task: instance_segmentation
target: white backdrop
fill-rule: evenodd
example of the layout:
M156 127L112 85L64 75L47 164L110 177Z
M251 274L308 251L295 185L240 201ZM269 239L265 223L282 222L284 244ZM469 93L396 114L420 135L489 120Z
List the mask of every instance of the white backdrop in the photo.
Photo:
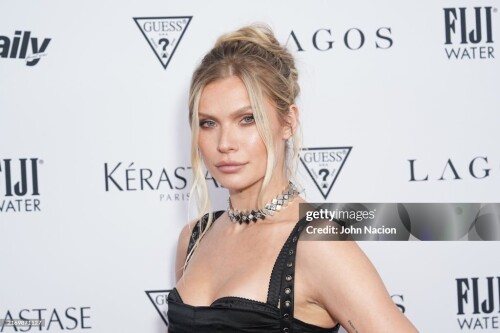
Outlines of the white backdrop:
M431 1L409 2L364 0L347 3L320 1L152 1L4 1L0 5L0 319L43 318L47 324L40 331L145 332L166 332L163 316L165 296L174 284L173 262L178 233L187 221L188 192L191 184L187 111L187 92L192 71L220 34L256 21L271 24L281 42L295 54L300 72L301 93L299 104L306 148L338 153L336 161L321 160L300 166L300 181L310 202L499 202L500 158L499 145L500 69L497 52L500 24L497 1ZM360 244L376 266L394 300L421 332L500 332L499 242L365 242ZM225 208L226 192L213 184L217 208ZM14 332L13 327L0 327L0 332ZM474 300L485 306L475 310ZM327 194L319 189L326 184ZM460 56L448 56L452 50Z

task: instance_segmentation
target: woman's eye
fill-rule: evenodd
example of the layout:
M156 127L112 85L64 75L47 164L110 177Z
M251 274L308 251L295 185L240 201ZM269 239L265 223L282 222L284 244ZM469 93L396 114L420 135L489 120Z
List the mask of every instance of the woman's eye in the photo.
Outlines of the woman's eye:
M202 120L204 121L200 121L200 127L209 128L209 127L213 127L215 126L215 122L211 120Z
M247 116L243 117L242 122L245 124L251 124L255 122L254 116L252 115Z

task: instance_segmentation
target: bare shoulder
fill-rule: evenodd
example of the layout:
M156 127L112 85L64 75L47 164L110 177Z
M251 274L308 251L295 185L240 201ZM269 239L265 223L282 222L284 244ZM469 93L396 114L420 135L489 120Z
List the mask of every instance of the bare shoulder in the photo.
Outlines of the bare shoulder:
M298 245L297 258L298 262L303 268L304 276L308 285L312 287L310 296L325 308L333 319L338 320L348 332L386 332L390 331L405 332L417 332L415 328L396 306L390 297L377 271L366 255L354 241L300 241Z
M328 287L338 285L344 285L346 279L350 281L354 281L358 278L362 278L359 273L369 273L378 275L374 267L364 253L354 241L323 241L305 240L298 243L297 259L304 270L307 278L314 280L312 284L318 286L318 296L319 300L325 296L319 283L328 281Z
M176 281L179 281L183 273L184 265L187 255L187 251L190 239L192 232L196 225L197 221L195 220L183 226L178 238L176 257L175 269L176 277Z

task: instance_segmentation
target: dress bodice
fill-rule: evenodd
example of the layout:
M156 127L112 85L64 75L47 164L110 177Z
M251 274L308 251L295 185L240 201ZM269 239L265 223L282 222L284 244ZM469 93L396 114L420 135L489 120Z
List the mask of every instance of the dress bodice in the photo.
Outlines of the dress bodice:
M217 299L209 306L193 306L184 303L176 287L168 294L168 310L167 314L170 333L204 332L211 333L229 332L234 333L317 333L333 333L338 332L339 324L331 328L325 328L306 323L293 317L294 298L295 259L298 239L307 222L304 218L297 222L282 248L275 262L269 283L267 301L263 302L234 296L224 297ZM188 247L188 254L199 236L200 230L203 231L207 223L207 215L196 224L193 230ZM224 211L214 213L214 222Z

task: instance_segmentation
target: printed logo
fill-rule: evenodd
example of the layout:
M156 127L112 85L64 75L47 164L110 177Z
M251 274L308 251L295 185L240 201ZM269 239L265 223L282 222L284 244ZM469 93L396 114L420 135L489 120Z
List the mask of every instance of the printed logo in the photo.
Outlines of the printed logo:
M458 8L444 8L445 42L445 52L448 59L464 60L465 59L494 59L494 46L492 22L492 14L497 12L497 8L489 7L479 7L469 8L462 7Z
M50 38L45 38L40 43L40 39L35 37L31 37L31 31L15 31L14 37L2 36L0 34L0 57L2 58L25 59L27 66L34 66L38 64L42 56L45 56L45 51L51 40Z
M170 290L157 290L155 291L145 291L148 296L148 297L161 317L163 321L166 325L168 328L168 320L167 316L168 304L167 300L168 294L172 291Z
M451 158L448 158L446 162L443 161L442 167L432 171L437 171L433 173L429 173L429 170L423 170L422 166L417 159L408 159L409 165L409 182L415 182L430 181L429 177L431 174L433 180L437 180L441 181L448 180L462 180L463 178L474 179L484 179L490 177L490 173L492 170L487 156L478 156L471 159L467 164L454 162ZM440 174L439 178L436 177Z
M285 45L293 44L296 51L308 51L312 49L320 52L329 51L341 48L356 51L366 47L373 47L377 49L383 50L391 48L393 45L392 31L390 27L381 27L371 32L364 31L358 28L350 28L338 34L339 29L322 28L317 30L311 35L307 36L302 33L291 30Z
M0 213L15 212L32 212L41 211L39 195L40 197L38 178L38 164L43 164L43 160L36 158L20 158L18 164L11 159L6 159L0 160L0 191L3 190L4 198L0 198ZM3 182L1 181L3 177Z
M193 16L186 16L184 17L156 17L134 18L134 20L148 42L164 69L166 69L182 38Z
M458 306L457 319L458 326L461 330L472 331L488 331L500 328L500 317L498 314L500 311L500 276L495 277L491 276L485 278L473 277L456 279L457 297L457 308Z
M119 162L117 163L104 163L104 187L106 192L116 191L125 192L149 192L153 191L158 193L159 200L162 202L181 201L185 201L189 200L189 194L192 183L192 166L180 166L167 168L163 167L149 168L151 167L140 167L136 166L135 162L127 163ZM212 183L215 189L221 187L213 177L206 171L205 178L209 187Z
M343 166L352 148L353 147L333 147L331 148L303 148L299 154L300 160L324 198L326 200Z
M92 318L91 314L92 308L88 306L79 306L81 307L72 306L55 308L46 306L41 306L37 308L5 309L0 309L0 332L27 332L33 330L39 332L60 332L66 330L70 331L72 330L83 331L88 329L92 329ZM23 321L39 321L40 325L27 324L23 324Z

